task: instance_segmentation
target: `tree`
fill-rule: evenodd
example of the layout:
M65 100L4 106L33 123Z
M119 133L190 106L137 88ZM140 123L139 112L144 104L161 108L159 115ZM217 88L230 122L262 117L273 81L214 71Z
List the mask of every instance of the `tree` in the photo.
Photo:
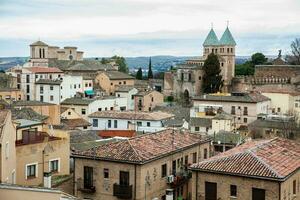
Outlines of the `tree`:
M101 64L105 64L109 63L109 60L105 58L102 58L101 60Z
M148 75L148 79L152 79L153 77L152 66L151 62L151 58L150 56L149 62Z
M116 55L111 58L114 59L116 63L119 67L119 69L117 69L121 72L128 73L129 70L128 69L125 58L123 57L121 57Z
M206 93L214 93L219 92L221 88L223 85L222 75L221 74L220 63L217 55L216 55L212 53L211 54L210 53L205 61L203 68L204 72L203 83L203 92Z
M138 80L142 80L143 79L143 75L142 70L143 69L139 68L136 74L136 79Z
M289 64L296 65L300 65L300 38L296 38L293 42L292 40L291 47L291 51L292 55L289 55L286 57Z
M264 54L260 53L256 53L252 55L251 58L251 62L255 67L255 65L259 65L266 64L268 60L265 56Z

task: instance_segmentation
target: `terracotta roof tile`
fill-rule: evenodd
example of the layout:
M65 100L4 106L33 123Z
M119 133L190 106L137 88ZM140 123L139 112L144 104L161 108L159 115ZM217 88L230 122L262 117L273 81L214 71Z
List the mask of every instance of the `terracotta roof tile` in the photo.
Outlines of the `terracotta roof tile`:
M28 70L34 73L61 73L63 72L59 69L54 67L28 67L30 68L25 68Z
M117 137L115 136L120 137L134 137L135 135L135 131L133 130L103 130L99 132L99 136L104 138Z
M102 160L112 160L122 162L138 163L141 164L148 162L178 151L178 150L188 148L198 144L210 142L210 139L204 138L197 134L192 134L188 132L181 132L177 130L168 129L166 130L150 134L146 134L125 140L120 141L113 143L106 144L90 149L86 151L77 151L73 152L73 157L82 157L94 159L95 158Z
M225 152L206 160L191 166L192 170L209 171L216 173L222 173L246 176L268 178L280 180L284 179L300 167L300 148L299 143L294 141L281 138L276 138L268 140L249 141L242 145Z

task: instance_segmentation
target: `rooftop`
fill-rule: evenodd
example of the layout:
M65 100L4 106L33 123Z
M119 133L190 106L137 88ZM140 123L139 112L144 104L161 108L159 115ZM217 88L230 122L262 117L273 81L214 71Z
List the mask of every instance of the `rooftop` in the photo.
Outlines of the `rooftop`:
M203 46L215 46L219 45L219 41L216 34L215 33L212 27L211 29L205 40L203 44Z
M85 98L74 97L72 98L68 98L61 102L61 105L88 105L96 100L97 99Z
M103 138L120 137L128 137L128 138L136 136L135 135L135 131L133 130L101 130L99 133L99 135Z
M50 103L46 102L36 101L32 101L20 100L22 101L17 101L13 102L13 106L16 106L14 107L19 106L42 106L57 105L55 104Z
M209 142L210 140L206 138L202 138L201 136L196 134L192 134L188 132L182 132L175 130L167 129L167 130L156 132L157 133L146 134L125 140L120 141L102 145L85 151L76 151L73 153L73 157L81 157L93 159L104 160L110 160L120 162L134 163L143 164L175 153L195 146L200 144Z
M248 124L249 128L266 128L286 130L295 130L295 131L300 133L300 125L298 124L293 120L287 120L281 119L283 120L277 119L279 120L271 119L258 119Z
M44 124L42 123L44 122L35 120L21 119L16 119L14 122L18 124L17 127L18 128L22 128L34 126Z
M190 126L205 127L211 127L212 125L212 119L210 118L203 118L197 117L194 117L190 118Z
M57 80L47 79L40 79L34 84L39 84L54 85L59 85L63 82L61 80Z
M90 118L112 118L119 119L144 120L148 120L157 121L167 119L174 117L174 115L172 114L167 113L158 111L156 112L146 112L124 111L98 111L89 115Z
M53 67L56 68L56 67L64 71L82 72L84 73L89 72L93 72L109 70L115 70L115 68L110 64L102 64L100 60L84 60L78 61L74 60L70 61L61 60L53 59L49 59L49 67Z
M220 40L220 45L222 45L235 46L236 44L236 43L228 27L227 27Z
M36 112L31 108L23 108L19 109L12 109L12 117L14 120L19 119L23 119L23 120L25 119L35 121L43 121L47 119L49 117L47 116L41 115Z
M60 69L51 67L30 67L26 68L23 69L26 69L32 72L33 73L62 73L62 71Z
M133 87L135 86L123 85L119 85L121 86L117 86L115 91L118 92L127 92L135 88Z
M256 103L270 100L269 98L257 92L251 92L249 93L241 93L223 94L212 94L197 96L193 98L194 100L199 101L220 101L233 102L252 103Z
M291 175L295 171L299 169L300 165L300 144L294 141L281 138L275 138L267 140L256 140L247 142L237 147L198 163L191 166L191 170L197 170L205 172L211 172L216 173L250 177L283 181Z
M118 80L129 79L133 79L135 78L131 76L126 73L125 73L118 71L104 71L106 72L102 72L104 73L112 80Z
M31 44L29 45L31 46L49 46L47 44L39 40L35 42Z
M62 119L61 122L66 125L69 129L74 129L78 127L86 127L92 125L89 122L81 118L77 118L79 119Z

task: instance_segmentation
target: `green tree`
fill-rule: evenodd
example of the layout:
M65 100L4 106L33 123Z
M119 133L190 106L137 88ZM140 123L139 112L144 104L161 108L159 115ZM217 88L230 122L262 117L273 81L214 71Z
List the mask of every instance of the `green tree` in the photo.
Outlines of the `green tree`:
M206 93L215 93L219 91L220 91L221 87L222 87L223 83L220 66L220 63L217 55L210 53L205 61L203 68L204 72L203 83L203 92Z
M142 70L143 69L139 68L136 74L136 79L138 80L142 80L143 79L143 75Z
M148 79L152 79L153 78L152 65L151 60L151 56L149 59L148 75Z
M260 53L256 53L251 56L251 61L254 66L257 65L259 65L266 64L268 60L265 56L264 54Z
M286 59L289 64L294 65L300 65L300 38L297 38L293 41L292 42L290 46L291 46L291 51L292 55L287 55Z
M109 60L105 58L102 58L101 61L102 64L106 64L109 63Z
M124 57L121 57L116 55L111 58L114 59L116 63L119 67L119 71L126 73L128 73L129 70L128 69L126 61Z

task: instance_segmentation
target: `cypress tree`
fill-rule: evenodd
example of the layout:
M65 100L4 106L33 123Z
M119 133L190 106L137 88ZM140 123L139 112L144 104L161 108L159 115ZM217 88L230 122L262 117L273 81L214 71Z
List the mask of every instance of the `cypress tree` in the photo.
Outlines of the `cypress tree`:
M152 79L153 78L152 65L151 61L151 57L150 56L149 62L148 75L148 79Z
M223 86L223 82L221 73L220 64L218 57L218 56L212 53L206 58L203 68L204 72L204 74L202 88L204 93L215 93L220 91L222 86Z
M143 79L143 75L142 70L143 69L139 68L136 74L136 79L138 80L142 80Z

